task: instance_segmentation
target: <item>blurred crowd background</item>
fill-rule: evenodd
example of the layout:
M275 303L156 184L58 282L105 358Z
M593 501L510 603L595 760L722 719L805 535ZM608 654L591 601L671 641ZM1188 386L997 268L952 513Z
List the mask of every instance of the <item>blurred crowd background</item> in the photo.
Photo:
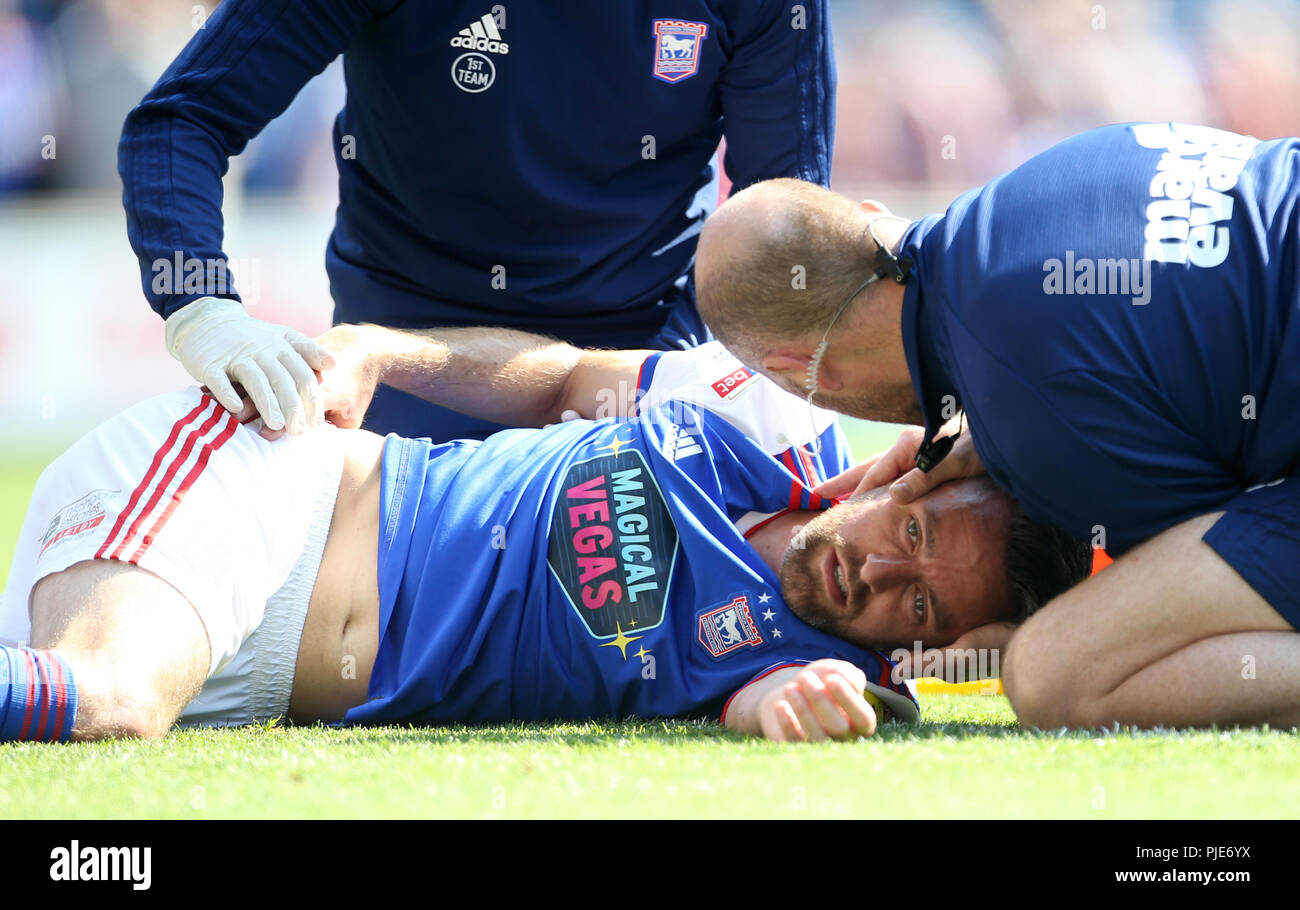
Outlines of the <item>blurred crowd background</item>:
M830 0L839 80L833 187L854 196L882 198L903 215L921 215L1070 134L1106 123L1138 119L1199 121L1265 138L1300 134L1300 0L907 0ZM163 350L162 325L143 300L122 214L116 148L123 119L215 8L214 0L0 0L0 465L11 451L50 452L117 409L190 380ZM226 248L233 261L250 264L235 279L255 315L313 332L328 327L331 308L322 260L337 198L330 123L345 99L341 64L336 61L234 161L226 183Z
M831 0L839 74L838 135L834 172L837 185L978 184L1065 136L1098 124L1133 119L1178 119L1205 123L1266 138L1295 133L1300 125L1300 2L1291 0L1109 0L911 0L905 3ZM116 144L123 119L216 4L189 0L0 0L0 193L117 193ZM344 98L341 68L337 62L303 92L287 113L252 144L237 169L237 184L250 194L332 193L334 189L329 128ZM58 157L42 160L41 136L58 137Z

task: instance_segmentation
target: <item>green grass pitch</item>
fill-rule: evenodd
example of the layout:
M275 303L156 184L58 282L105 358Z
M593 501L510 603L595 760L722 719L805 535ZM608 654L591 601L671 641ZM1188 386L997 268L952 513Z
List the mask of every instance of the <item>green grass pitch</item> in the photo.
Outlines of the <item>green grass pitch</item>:
M38 744L0 745L0 818L971 818L1294 817L1300 809L1294 773L1300 753L1294 734L1276 731L1044 733L1022 731L1001 697L932 696L924 704L925 724L884 726L874 739L851 743L775 744L734 734L715 725L665 721L435 728L250 728L175 732L160 742L114 742L55 747Z
M1062 733L1023 730L1003 697L925 696L921 725L885 725L874 739L855 743L773 744L730 733L714 724L655 721L483 727L330 729L265 727L175 732L160 742L114 742L53 747L33 744L0 744L0 818L857 818L1293 818L1300 814L1300 742L1294 732L1270 730ZM6 569L33 484L49 455L0 460L0 568ZM890 428L853 426L850 433L857 453L876 452L893 439Z

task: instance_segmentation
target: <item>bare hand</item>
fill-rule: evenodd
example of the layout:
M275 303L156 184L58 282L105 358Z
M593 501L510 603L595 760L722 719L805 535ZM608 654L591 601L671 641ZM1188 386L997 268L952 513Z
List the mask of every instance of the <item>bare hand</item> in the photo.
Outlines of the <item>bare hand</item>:
M889 482L891 497L900 505L909 503L944 483L958 478L978 476L985 472L969 432L960 434L946 457L928 473L915 467L916 456L925 437L925 430L920 427L907 427L890 449L826 481L814 491L824 498L839 498L866 492ZM956 427L950 424L943 429L956 432Z
M968 650L976 653L976 667L982 666L992 668L1001 666L1002 658L1017 626L1007 622L995 622L974 628L951 643L947 648L922 650L920 665L914 665L914 652L908 652L897 661L894 671L896 679L918 678L924 676L941 678L948 682L972 682L965 670L970 665ZM991 655L985 660L979 660L979 651L998 652L996 662Z
M885 452L879 453L825 481L813 491L822 497L834 499L855 495L895 481L914 467L916 454L924 438L924 427L910 426L904 429L893 446Z
M322 395L326 420L342 428L359 428L371 403L379 377L379 369L364 341L365 326L339 325L317 337L316 341L333 355L334 366L322 373Z
M824 659L809 664L787 683L767 693L758 705L759 719L764 736L775 741L821 741L827 739L848 740L874 735L877 719L874 711L863 695L867 679L862 670L848 662L834 659Z

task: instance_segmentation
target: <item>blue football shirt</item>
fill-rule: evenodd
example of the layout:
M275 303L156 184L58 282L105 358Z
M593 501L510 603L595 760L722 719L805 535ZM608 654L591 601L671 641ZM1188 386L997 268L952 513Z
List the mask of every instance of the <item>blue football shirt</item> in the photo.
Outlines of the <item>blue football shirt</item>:
M539 430L507 430L485 440L441 444L390 436L385 447L379 569L380 641L366 703L347 712L347 722L472 722L642 716L720 716L729 697L749 682L779 667L835 656L860 666L896 715L917 716L906 687L891 683L888 659L811 629L785 607L778 578L745 540L744 532L786 509L828 508L809 488L850 461L834 415L808 408L710 343L697 349L652 355L640 371L638 418L579 420ZM809 450L814 434L823 440L820 457Z

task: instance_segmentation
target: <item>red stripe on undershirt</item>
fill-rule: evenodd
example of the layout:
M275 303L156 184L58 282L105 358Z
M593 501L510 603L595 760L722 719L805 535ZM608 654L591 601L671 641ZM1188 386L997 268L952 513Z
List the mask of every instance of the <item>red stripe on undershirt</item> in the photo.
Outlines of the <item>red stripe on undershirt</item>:
M799 469L793 458L792 449L787 449L781 453L779 457L783 465L799 480Z
M205 395L191 412L175 422L166 440L155 454L149 468L140 484L133 490L126 507L119 515L110 533L94 558L103 558L134 509L144 491L148 488L166 454L175 443L183 429L206 408L213 399Z
M226 425L220 434L202 447L201 453L195 465L183 480L163 513L145 535L139 547L128 561L137 565L142 556L151 545L166 524L189 490L206 468L212 454L223 446L232 436L240 424L233 415L228 414Z
M789 449L788 449L780 456L782 462L794 477L791 488L788 509L799 509L802 490L802 485L798 477L798 472Z
M139 515L133 523L125 536L110 556L111 560L120 558L145 521L157 506L165 490L188 459L198 440L205 436L227 411L218 406L199 428L191 431L178 455L170 465Z
M804 465L810 488L818 486L821 482L818 475L812 455L803 447L798 447L797 450Z
M812 455L804 447L799 447L797 451L807 473L810 496L809 508L814 510L823 508L827 505L827 501L813 490L823 482L818 473Z

